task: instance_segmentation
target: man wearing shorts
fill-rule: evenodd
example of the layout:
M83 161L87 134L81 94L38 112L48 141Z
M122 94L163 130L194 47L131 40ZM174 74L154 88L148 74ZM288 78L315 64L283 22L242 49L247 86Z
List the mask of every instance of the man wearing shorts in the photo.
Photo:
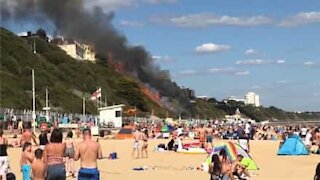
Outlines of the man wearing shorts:
M99 143L95 141L91 140L91 130L89 129L84 129L83 132L83 141L80 143L78 145L75 152L75 158L74 156L75 161L80 159L80 169L78 175L78 180L98 180L100 179L100 175L99 171L97 167L97 159L102 159L102 151Z
M140 157L143 143L143 137L144 135L141 131L140 133L140 129L138 129L134 132L133 136L134 140L133 148L132 157L134 158L136 152L137 154L136 158L139 158Z
M212 148L213 147L213 143L212 145L213 141L213 130L211 126L212 125L208 125L206 129L206 138L207 148Z

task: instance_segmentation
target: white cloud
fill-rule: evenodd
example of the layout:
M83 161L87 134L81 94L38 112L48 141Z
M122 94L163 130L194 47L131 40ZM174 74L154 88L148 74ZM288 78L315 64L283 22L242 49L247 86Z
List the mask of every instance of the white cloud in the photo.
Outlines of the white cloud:
M200 73L194 70L183 70L178 72L180 75L194 75Z
M242 76L249 75L250 73L249 71L245 71L237 69L230 67L226 67L228 68L211 68L207 70L207 73L212 74L231 75L234 76Z
M242 60L236 61L236 64L241 65L257 65L264 64L268 64L268 61L267 61L260 59L256 59L254 60Z
M236 72L235 75L240 76L245 76L250 74L250 72L248 71L238 71L240 72Z
M259 51L254 49L248 49L244 52L246 56L247 55L254 55L259 53Z
M245 71L237 69L230 67L226 67L228 68L213 68L198 70L194 70L190 69L179 71L178 74L182 76L187 75L192 75L190 76L197 75L203 75L210 74L221 75L238 76L245 76L250 74L250 72L249 71Z
M320 62L311 61L308 61L304 62L305 67L306 66L313 67L320 67Z
M286 63L286 61L282 59L280 59L276 61L276 64L282 64Z
M227 45L222 45L211 43L205 43L201 45L196 47L195 50L195 52L200 53L212 53L224 51L231 49L231 46Z
M270 60L256 59L253 59L249 60L240 60L236 61L236 64L239 65L259 65L274 64L282 64L286 63L286 61L281 59L279 60Z
M286 80L280 80L275 82L277 83L275 84L286 84L290 83Z
M235 73L235 69L233 68L210 68L209 70L208 68L208 73L215 74L230 74Z
M152 56L152 58L154 61L161 62L170 62L174 60L169 56L165 55L167 56L158 56L154 55L156 56Z
M290 16L282 20L279 24L280 26L287 27L297 26L305 24L318 23L320 23L320 12L300 12L300 13Z
M120 22L120 25L126 27L143 27L144 25L144 23L142 22L136 21L132 21L124 20Z
M304 65L310 66L315 65L315 62L311 61L307 61L303 63L305 64Z
M183 27L192 27L196 28L201 27L206 27L214 25L223 25L244 26L253 26L266 24L270 24L274 21L271 18L263 16L258 16L240 17L224 15L221 16L210 13L199 13L197 14L191 14L179 16L171 16L155 17L151 18L151 21L157 23L171 24L176 26Z

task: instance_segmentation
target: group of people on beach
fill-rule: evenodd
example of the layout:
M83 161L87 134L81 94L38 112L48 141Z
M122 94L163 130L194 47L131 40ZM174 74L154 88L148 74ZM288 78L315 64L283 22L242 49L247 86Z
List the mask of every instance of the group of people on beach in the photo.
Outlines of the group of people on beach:
M74 168L73 161L80 160L80 168L77 174L78 180L84 180L89 179L96 180L100 180L100 174L98 169L97 160L103 158L102 151L99 143L91 138L91 130L87 128L82 131L83 140L79 143L75 144L72 138L73 134L70 130L64 140L62 130L58 128L53 128L49 134L47 129L42 129L39 137L39 141L37 141L31 129L31 122L25 122L23 126L23 131L20 140L20 146L22 149L20 160L20 164L23 180L41 180L45 179L50 180L64 180L68 175L75 177L76 173ZM8 146L6 139L2 137L2 130L0 130L0 159L2 166L0 166L0 174L2 179L7 179L9 172L9 166L8 155L6 151Z
M238 155L236 159L237 160L235 160L231 162L229 158L227 156L226 151L227 150L223 149L218 153L220 154L213 154L211 159L212 163L210 163L209 168L210 180L234 180L236 176L239 180L245 179L250 177L250 175L245 165L241 164L243 157L242 155Z

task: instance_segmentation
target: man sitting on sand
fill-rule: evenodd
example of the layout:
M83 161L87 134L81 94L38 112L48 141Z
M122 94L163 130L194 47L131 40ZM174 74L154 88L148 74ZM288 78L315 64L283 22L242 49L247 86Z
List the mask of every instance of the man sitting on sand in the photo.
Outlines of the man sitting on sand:
M43 160L43 150L39 148L35 150L35 159L32 164L31 166L32 168L32 180L44 180L46 176L46 166Z
M245 179L244 176L250 177L250 175L245 165L241 164L241 162L243 158L243 156L242 155L238 155L236 159L232 164L231 168L232 174L230 176L232 180L235 178L232 176L238 176L236 177L240 180Z
M102 159L102 153L100 145L98 142L91 140L91 130L89 129L84 129L83 132L83 142L79 143L76 149L74 158L76 161L80 158L80 169L78 175L78 180L99 180L100 178L100 174L98 169L97 168L97 159Z

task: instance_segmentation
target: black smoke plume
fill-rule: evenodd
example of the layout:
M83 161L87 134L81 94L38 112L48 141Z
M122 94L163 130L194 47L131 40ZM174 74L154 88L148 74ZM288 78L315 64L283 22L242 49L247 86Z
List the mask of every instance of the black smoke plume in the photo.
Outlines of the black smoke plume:
M142 82L158 90L161 95L173 98L177 98L184 107L190 106L189 99L185 93L171 80L168 72L162 70L154 64L150 54L141 46L129 46L126 38L117 31L113 26L111 22L114 16L113 12L107 13L103 12L101 8L97 7L90 9L86 8L83 0L1 0L1 23L5 25L6 22L14 22L18 24L25 22L32 22L38 24L52 24L56 33L60 35L78 40L85 43L93 44L98 55L107 59L108 55L107 54L111 52L114 60L119 61L125 65L125 70L135 75Z

